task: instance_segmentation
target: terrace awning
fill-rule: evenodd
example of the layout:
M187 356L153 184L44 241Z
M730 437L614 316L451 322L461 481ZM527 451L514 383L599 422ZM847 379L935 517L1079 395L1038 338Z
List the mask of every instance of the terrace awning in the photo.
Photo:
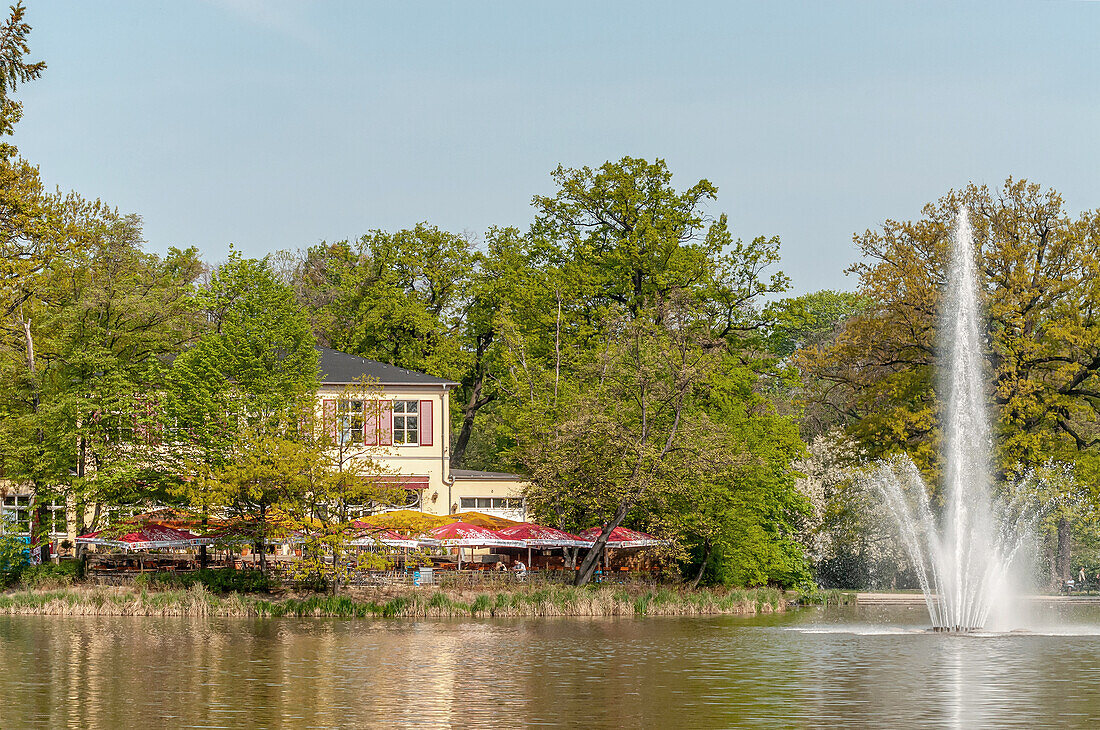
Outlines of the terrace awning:
M390 529L367 528L363 534L348 542L349 545L371 547L381 544L388 547L401 548L418 548L420 544L417 540L405 537ZM354 526L359 527L362 523L356 522Z
M450 518L414 510L402 509L377 514L361 518L358 522L370 527L391 529L403 534L418 534L450 522Z
M514 526L520 524L518 521L474 511L467 511L450 514L446 518L453 522L464 522L470 524L488 528L492 530L498 531L503 528Z
M138 530L120 535L112 535L108 530L102 530L76 537L77 543L118 547L128 551L152 549L180 548L198 546L211 542L210 538L200 537L186 530L182 530L155 523L147 523Z
M668 540L663 540L648 534L621 526L612 531L607 542L607 548L634 548L658 546L668 544ZM598 526L582 531L579 536L590 541L590 547L601 534L603 528Z
M526 547L525 541L503 537L491 529L463 522L456 522L434 528L418 538L421 543L433 546L444 547Z
M592 547L592 541L555 528L525 522L497 530L497 534L503 537L523 541L527 547L536 548L575 547Z

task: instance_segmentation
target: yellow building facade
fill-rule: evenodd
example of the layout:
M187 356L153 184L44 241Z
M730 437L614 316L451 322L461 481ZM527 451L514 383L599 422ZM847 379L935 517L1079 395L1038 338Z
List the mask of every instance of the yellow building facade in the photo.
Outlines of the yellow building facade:
M524 479L518 475L451 468L450 394L459 383L320 347L321 384L317 395L320 420L326 429L332 429L336 461L362 459L364 464L380 467L381 478L403 486L408 497L405 503L392 505L441 515L472 510L517 520L525 519L523 496Z

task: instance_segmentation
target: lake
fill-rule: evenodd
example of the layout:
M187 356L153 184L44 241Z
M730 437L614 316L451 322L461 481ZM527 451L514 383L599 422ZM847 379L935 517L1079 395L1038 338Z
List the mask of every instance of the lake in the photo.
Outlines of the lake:
M0 616L0 727L154 728L159 727L450 727L584 726L588 728L651 727L882 727L899 724L946 727L1065 725L1096 726L1100 717L1100 607L1059 605L1044 617L1054 628L1027 634L948 636L921 632L928 623L924 609L906 607L806 609L773 616L615 619L339 620Z

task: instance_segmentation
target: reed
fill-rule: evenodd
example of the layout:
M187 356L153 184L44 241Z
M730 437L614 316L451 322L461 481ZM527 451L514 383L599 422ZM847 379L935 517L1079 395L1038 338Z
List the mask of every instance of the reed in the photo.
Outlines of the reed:
M0 593L0 614L107 616L287 617L400 618L703 615L768 613L785 610L789 598L776 589L709 589L689 590L672 587L627 589L623 587L593 586L578 589L571 586L521 587L492 594L458 590L408 589L398 592L376 591L334 596L325 594L291 595L212 593L199 583L185 589L152 590L148 588L116 587L71 587L48 590L23 590Z

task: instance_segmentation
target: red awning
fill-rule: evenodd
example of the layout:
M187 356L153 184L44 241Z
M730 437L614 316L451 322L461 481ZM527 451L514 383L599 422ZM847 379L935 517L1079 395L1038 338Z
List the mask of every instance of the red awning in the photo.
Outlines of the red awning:
M463 522L455 522L432 529L419 538L422 543L442 547L525 547L525 543L521 540L506 538L491 529Z
M200 537L186 530L177 529L159 523L147 523L138 530L117 536L109 536L102 530L77 537L75 542L79 543L119 547L125 550L137 550L186 547L202 545L212 541L208 538Z
M621 526L612 530L606 546L613 548L627 548L656 546L665 544L669 541L660 539L648 534ZM579 536L594 543L602 531L602 527L592 527L581 532Z
M525 522L497 530L497 534L506 538L521 540L529 547L535 548L554 547L591 547L592 541L555 528Z
M383 487L390 488L401 488L412 491L419 491L428 488L429 484L429 477L425 475L374 475L374 476L363 477Z

